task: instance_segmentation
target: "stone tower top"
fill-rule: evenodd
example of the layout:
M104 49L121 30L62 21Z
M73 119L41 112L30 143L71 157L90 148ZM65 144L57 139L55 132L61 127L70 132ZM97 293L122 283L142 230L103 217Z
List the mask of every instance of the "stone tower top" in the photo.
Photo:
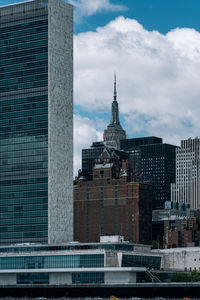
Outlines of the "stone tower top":
M123 129L120 123L119 116L119 111L117 99L116 80L116 72L114 75L114 93L111 111L111 118L110 123L104 131L103 137L104 141L104 144L108 147L114 148L119 150L120 148L120 140L126 139L126 133Z

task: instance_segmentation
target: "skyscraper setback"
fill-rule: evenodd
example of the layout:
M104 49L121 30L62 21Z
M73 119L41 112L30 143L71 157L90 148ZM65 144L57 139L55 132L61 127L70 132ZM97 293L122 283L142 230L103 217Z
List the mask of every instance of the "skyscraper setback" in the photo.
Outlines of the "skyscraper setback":
M72 240L73 217L72 212L72 131L72 103L73 69L72 48L73 25L72 6L59 0L34 0L16 4L0 7L0 121L0 244L7 244L17 242L47 242L56 243Z

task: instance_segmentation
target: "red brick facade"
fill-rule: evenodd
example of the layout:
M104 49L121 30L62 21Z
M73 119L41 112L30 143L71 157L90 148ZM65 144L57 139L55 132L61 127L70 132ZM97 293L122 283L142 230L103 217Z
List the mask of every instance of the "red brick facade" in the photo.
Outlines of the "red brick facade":
M128 173L128 161L122 161L120 166L120 168L116 158L112 160L107 157L105 152L103 159L104 163L95 164L92 181L84 181L84 178L79 178L76 185L74 185L74 240L81 242L100 242L100 235L123 235L125 239L136 243L151 244L151 223L152 213L151 209L152 203L152 191L151 184L136 182L131 182Z
M176 220L175 225L171 226L169 222L165 222L165 228L164 247L172 248L179 247L188 247L199 246L200 240L200 220L194 217L193 217L182 220Z

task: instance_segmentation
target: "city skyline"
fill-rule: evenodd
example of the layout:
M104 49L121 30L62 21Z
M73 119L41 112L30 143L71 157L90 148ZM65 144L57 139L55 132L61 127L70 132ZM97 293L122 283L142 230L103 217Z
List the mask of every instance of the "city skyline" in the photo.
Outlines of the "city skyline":
M121 123L129 138L144 136L158 136L164 138L164 142L179 145L181 139L198 136L200 131L200 126L198 121L199 109L198 104L200 93L199 79L200 47L200 39L198 13L200 5L197 1L168 1L165 5L162 1L102 0L71 0L66 1L75 4L74 67L75 71L74 116L75 131L74 158L74 176L81 165L81 149L87 148L96 140L102 140L103 131L109 123L113 92L113 73L117 71L117 89ZM17 2L16 0L3 0L1 5Z

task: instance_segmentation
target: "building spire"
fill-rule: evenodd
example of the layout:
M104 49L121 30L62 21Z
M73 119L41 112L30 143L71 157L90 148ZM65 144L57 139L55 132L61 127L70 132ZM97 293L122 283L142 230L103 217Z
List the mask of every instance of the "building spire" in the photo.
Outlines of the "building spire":
M120 125L119 116L119 112L117 98L116 83L116 71L114 74L114 95L113 99L112 106L111 118L110 125Z
M110 123L104 131L103 137L105 146L108 147L114 148L119 150L120 148L120 140L126 139L126 133L123 129L120 123L119 115L119 111L117 97L116 78L116 71L114 74L114 94L111 109L111 118Z
M116 83L116 71L114 74L114 97L113 98L115 102L117 100L117 96Z

